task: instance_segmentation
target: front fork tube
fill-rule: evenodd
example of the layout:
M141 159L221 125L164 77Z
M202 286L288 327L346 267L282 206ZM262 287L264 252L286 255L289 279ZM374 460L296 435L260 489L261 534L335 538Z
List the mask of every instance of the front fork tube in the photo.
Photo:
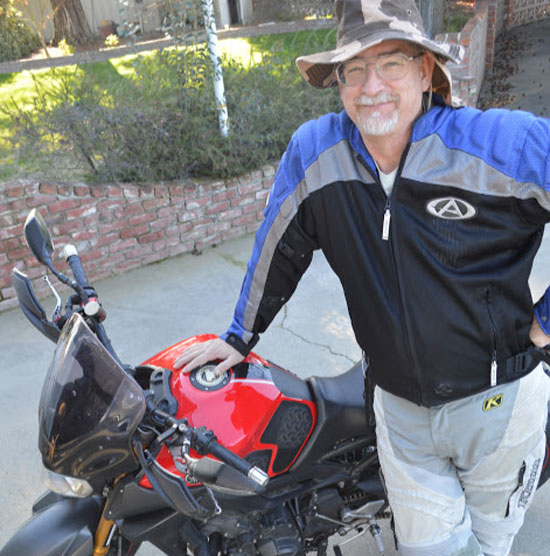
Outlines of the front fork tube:
M94 539L94 547L93 556L105 556L109 553L111 539L117 527L115 522L106 518L104 509L95 532Z

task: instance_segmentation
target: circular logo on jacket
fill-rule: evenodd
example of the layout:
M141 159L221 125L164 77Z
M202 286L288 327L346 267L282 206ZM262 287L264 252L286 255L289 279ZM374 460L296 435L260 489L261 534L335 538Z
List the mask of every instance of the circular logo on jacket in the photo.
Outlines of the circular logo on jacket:
M462 220L469 219L475 216L477 211L471 204L461 199L454 197L445 197L431 200L426 205L426 211L432 215L439 218L449 220Z

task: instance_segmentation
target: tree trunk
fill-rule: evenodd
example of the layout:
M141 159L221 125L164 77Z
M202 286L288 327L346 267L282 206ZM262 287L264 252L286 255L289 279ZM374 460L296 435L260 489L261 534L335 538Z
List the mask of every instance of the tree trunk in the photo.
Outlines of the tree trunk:
M87 20L80 0L50 0L51 5L54 13L54 36L52 41L55 46L63 39L69 44L82 44L88 42L94 37Z

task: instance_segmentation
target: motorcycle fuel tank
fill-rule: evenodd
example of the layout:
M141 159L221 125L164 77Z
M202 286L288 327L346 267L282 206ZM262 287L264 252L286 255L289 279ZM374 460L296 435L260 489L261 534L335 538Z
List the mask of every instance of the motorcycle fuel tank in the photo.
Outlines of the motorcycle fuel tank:
M187 374L173 368L174 361L186 349L192 345L215 338L215 335L198 335L190 338L168 348L144 362L144 365L151 365L172 371L170 389L178 403L177 418L185 418L194 427L204 427L216 431L217 438L220 443L265 471L271 476L277 475L289 469L300 453L314 427L317 417L316 408L307 385L302 379L252 353L241 363L219 377L213 375L214 361ZM163 448L157 458L158 463L172 473L180 475L168 450ZM193 481L187 481L189 486L193 486Z

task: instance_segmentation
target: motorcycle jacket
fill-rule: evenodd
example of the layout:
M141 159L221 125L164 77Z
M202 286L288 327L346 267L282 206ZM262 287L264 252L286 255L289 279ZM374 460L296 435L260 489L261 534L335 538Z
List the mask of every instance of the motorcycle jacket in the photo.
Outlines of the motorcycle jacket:
M277 171L235 311L233 322L222 338L245 355L294 291L315 250L320 248L342 284L355 336L367 357L374 382L388 392L428 407L476 393L527 374L537 364L526 356L531 345L529 335L534 309L527 280L550 213L550 122L527 113L498 110L483 112L470 108L454 109L437 99L435 106L416 120L411 138L401 160L392 192L388 198L380 183L374 161L367 151L357 128L345 113L329 114L303 125L295 133ZM539 305L537 316L544 331L549 314L546 296Z

